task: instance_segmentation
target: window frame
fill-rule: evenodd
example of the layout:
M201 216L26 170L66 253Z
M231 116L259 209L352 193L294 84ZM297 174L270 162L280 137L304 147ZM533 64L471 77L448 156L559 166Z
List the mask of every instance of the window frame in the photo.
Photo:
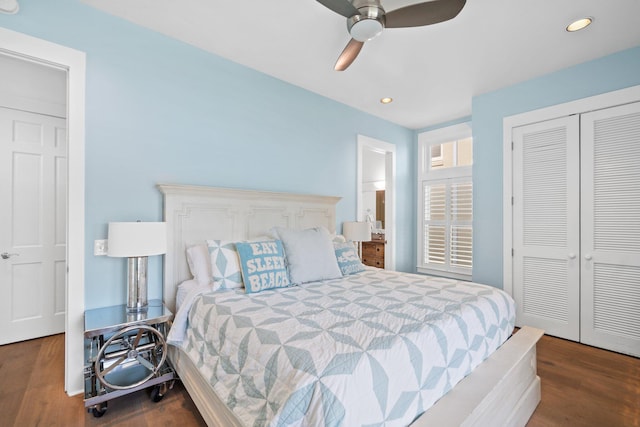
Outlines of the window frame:
M457 267L449 265L450 259L446 256L444 265L424 263L425 214L424 210L425 194L424 185L429 184L447 183L448 187L452 184L467 181L471 182L473 192L473 184L472 165L432 169L431 154L431 146L449 143L472 137L472 131L470 122L458 124L420 133L418 137L418 172L417 176L418 204L417 271L421 273L447 277L464 280L472 280L473 264L470 269ZM451 234L451 222L447 219L448 226L445 233ZM448 196L446 204L449 208L451 201ZM473 219L470 227L473 234ZM457 142L453 150L457 153ZM445 248L446 255L450 248ZM472 257L473 255L473 241L472 243ZM448 243L448 237L444 240ZM450 194L449 189L446 194Z

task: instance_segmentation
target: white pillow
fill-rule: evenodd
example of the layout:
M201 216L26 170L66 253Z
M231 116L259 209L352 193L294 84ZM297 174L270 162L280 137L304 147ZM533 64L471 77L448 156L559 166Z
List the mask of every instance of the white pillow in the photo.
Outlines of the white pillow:
M199 244L194 244L186 249L187 260L190 271L193 277L199 284L204 285L211 283L212 279L212 272L210 262L209 252L206 244L203 243Z
M193 279L192 280L188 280L180 283L176 295L176 313L180 308L180 307L187 296L192 290L199 287L201 285L197 280Z
M276 231L283 244L291 282L297 284L341 277L342 273L338 265L332 240L328 230L322 227L312 228L300 231L296 231L277 227Z
M332 235L332 239L333 243L344 243L346 242L346 238L342 235Z
M268 237L268 238L276 240L281 240L279 235L278 233L278 229L284 229L281 227L271 227L266 233L266 234Z

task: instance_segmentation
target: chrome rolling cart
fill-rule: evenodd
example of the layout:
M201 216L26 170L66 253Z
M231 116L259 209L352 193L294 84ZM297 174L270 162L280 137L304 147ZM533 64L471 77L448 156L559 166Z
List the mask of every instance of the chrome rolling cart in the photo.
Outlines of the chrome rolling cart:
M173 387L176 375L167 358L166 333L174 314L159 300L150 300L146 311L132 312L128 311L126 305L122 305L89 310L85 312L85 360L84 375L85 391L84 406L96 417L101 417L107 409L107 401L151 386L151 400L158 403L167 391Z

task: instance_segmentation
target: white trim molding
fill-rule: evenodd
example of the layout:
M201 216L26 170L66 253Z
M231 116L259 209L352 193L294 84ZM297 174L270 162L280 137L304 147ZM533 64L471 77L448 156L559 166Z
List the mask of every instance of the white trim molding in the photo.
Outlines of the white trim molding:
M68 194L67 217L67 271L65 345L65 390L70 395L82 393L84 389L83 371L84 363L84 344L83 340L84 322L84 244L85 206L84 202L85 182L84 164L85 160L85 89L86 57L85 53L0 27L0 53L67 71L67 122L68 144Z

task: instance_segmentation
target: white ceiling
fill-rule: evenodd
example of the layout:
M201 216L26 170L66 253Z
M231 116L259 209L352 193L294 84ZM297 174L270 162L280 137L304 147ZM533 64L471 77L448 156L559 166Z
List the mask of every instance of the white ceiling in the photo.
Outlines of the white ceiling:
M470 115L472 97L628 48L640 45L640 0L469 0L460 14L451 21L425 27L385 30L382 35L367 43L354 63L344 72L333 71L333 65L349 39L345 19L314 0L240 0L81 0L104 11L214 53L220 56L411 129L416 129ZM594 24L579 33L567 33L564 29L569 22L583 16L595 17ZM382 0L383 7L390 11L419 0ZM378 99L388 96L395 98L392 104L382 105Z

